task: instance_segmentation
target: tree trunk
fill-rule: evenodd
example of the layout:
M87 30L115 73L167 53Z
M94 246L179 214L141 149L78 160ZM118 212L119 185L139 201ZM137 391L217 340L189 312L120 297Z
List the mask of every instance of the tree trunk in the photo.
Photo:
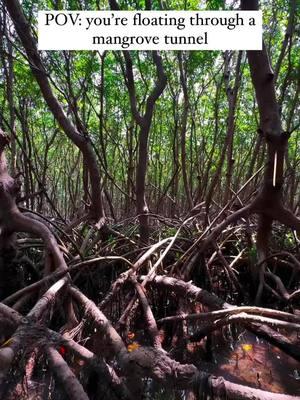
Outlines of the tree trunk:
M37 49L35 41L31 32L30 27L25 17L21 6L18 0L4 0L4 3L14 23L17 32L24 47L29 60L31 69L41 90L43 96L49 108L57 121L65 133L69 138L81 151L83 155L84 162L89 171L92 193L92 202L90 210L90 218L97 222L99 229L104 223L105 218L102 201L101 190L100 174L95 153L89 138L79 133L74 125L66 115L62 106L53 92L46 72L44 66Z
M178 52L178 58L180 74L180 80L183 92L183 110L181 120L181 128L180 126L181 134L181 162L183 182L188 205L190 211L193 207L193 202L191 192L189 185L187 173L186 154L186 139L187 123L189 107L189 102L187 86L187 74L183 64L182 56L182 52Z

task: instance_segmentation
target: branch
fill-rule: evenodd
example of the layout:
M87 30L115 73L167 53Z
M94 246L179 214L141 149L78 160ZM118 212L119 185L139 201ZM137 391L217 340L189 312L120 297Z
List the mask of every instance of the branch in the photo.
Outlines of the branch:
M71 370L66 362L56 349L50 346L46 348L46 352L49 362L51 368L55 375L57 379L61 384L65 391L72 400L89 400L89 398L85 392L82 386L74 374Z
M222 300L214 294L211 294L205 290L197 287L190 282L186 282L173 278L162 276L156 276L149 281L149 284L160 287L164 287L175 292L177 295L185 297L186 296L198 301L213 310L224 309L232 309L232 305ZM245 328L249 330L259 337L262 337L275 346L279 348L298 361L300 361L300 347L292 343L290 339L273 329L267 326L263 326L262 324L254 323L244 323Z
M151 337L153 345L156 348L162 348L161 343L157 326L156 321L148 301L146 296L145 294L145 290L142 285L135 281L134 284L144 313L144 317L146 321L147 328Z

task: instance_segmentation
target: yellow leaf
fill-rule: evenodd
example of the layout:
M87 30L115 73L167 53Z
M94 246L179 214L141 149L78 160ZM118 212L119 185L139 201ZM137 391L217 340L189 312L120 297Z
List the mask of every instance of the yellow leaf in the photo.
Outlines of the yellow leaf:
M131 352L138 349L140 346L141 345L137 342L133 342L132 344L129 344L127 348L128 352Z
M242 344L242 349L247 352L253 350L253 345L251 344L244 344L243 346Z

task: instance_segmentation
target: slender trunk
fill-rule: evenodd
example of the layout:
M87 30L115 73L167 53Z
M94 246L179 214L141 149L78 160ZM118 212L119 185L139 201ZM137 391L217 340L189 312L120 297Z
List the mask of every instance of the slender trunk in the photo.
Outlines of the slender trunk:
M206 214L208 215L209 208L216 188L221 179L222 171L226 156L227 149L229 144L232 139L233 133L228 124L225 140L221 150L221 154L214 174L211 181L206 198ZM229 78L230 56L228 51L225 52L224 75L225 83ZM230 102L229 107L229 112L232 116L232 122L234 122L235 103ZM219 113L217 106L215 112ZM226 87L228 87L228 84L226 82ZM234 105L234 110L233 108Z
M149 211L146 199L145 189L146 185L146 175L148 160L148 141L151 124L151 120L147 118L140 126L139 138L138 155L137 169L136 174L136 198L137 212L139 220L140 228L140 238L142 242L147 243L149 239L149 230L148 213Z
M219 132L219 111L220 105L221 83L217 84L215 97L214 104L214 134L211 148L206 165L205 173L203 174L202 191L203 191L202 195L199 199L199 201L205 198L207 210L208 210L210 205L213 191L213 182L214 176L209 186L208 185L209 180L209 176L213 162L214 155L217 143L217 140Z
M128 216L130 215L131 203L131 199L133 194L134 188L133 189L134 171L134 167L133 156L134 152L133 149L133 145L134 129L136 129L134 125L134 122L132 121L126 130L126 137L128 156L128 161L126 184L126 191L128 195L129 196L125 196L125 215Z
M187 75L186 68L184 68L182 57L182 52L178 52L178 58L180 74L180 80L183 92L183 111L181 119L181 162L183 182L186 196L189 209L193 209L193 202L188 180L187 172L186 153L186 137L187 123L189 108L189 102L187 86Z
M136 170L136 205L140 228L140 241L147 244L149 237L148 206L146 200L146 195L145 191L146 185L146 178L148 159L148 144L149 134L152 122L155 103L164 91L166 84L166 77L160 55L155 51L152 52L153 61L156 67L157 77L157 81L153 89L147 98L144 115L141 115L138 109L137 104L135 84L133 70L132 58L129 52L124 52L125 64L126 69L125 74L125 81L128 89L132 114L140 129L138 139L138 156Z
M297 0L290 0L290 12L286 30L279 57L278 58L275 68L274 75L274 83L276 83L281 67L286 51L289 42L292 38L292 37L294 30L294 22L296 11L297 4Z
M4 3L14 23L15 28L25 49L28 58L30 62L31 70L39 86L43 96L49 108L53 114L56 120L70 140L81 150L84 160L89 171L91 186L91 194L92 202L90 210L90 217L97 222L99 228L103 225L105 217L102 202L101 189L100 174L95 153L89 138L79 133L71 121L64 112L63 108L51 88L47 73L39 54L29 25L26 19L21 6L18 0L4 0Z
M231 188L233 169L234 164L233 153L233 143L235 127L235 119L237 104L237 100L238 92L240 84L241 76L241 63L243 51L239 51L236 65L235 74L235 80L233 89L232 90L228 84L226 89L229 109L228 115L227 132L227 166L226 179L224 199L224 204L227 204L231 197Z
M16 156L15 123L14 100L14 76L13 53L12 43L9 40L7 45L8 51L8 70L7 91L7 95L9 106L9 117L11 132L11 161L10 166L12 175L15 176L16 172Z
M173 178L171 190L171 196L173 200L174 198L174 202L171 203L170 212L171 217L174 218L176 214L177 210L177 208L175 200L178 196L178 189L179 181L178 183L179 173L178 175L179 169L178 156L179 152L178 147L178 122L177 107L177 103L175 98L173 98L173 107L174 123L172 143L173 157L173 172L172 170Z

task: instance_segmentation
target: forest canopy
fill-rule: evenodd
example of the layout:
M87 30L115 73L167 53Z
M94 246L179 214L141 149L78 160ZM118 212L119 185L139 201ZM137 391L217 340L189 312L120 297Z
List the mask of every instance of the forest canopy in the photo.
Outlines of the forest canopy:
M117 399L254 399L295 400L299 398L300 354L300 256L299 252L300 228L300 5L298 0L225 0L144 0L101 1L97 0L1 0L0 6L0 400L28 399L80 400ZM37 51L37 16L38 10L161 10L263 10L263 48L259 51L74 51ZM217 21L232 30L240 23L238 19ZM160 22L177 25L179 37L183 21L171 19ZM158 20L143 21L152 25L154 41ZM198 20L196 25L203 26L208 22ZM93 39L101 46L100 36Z

